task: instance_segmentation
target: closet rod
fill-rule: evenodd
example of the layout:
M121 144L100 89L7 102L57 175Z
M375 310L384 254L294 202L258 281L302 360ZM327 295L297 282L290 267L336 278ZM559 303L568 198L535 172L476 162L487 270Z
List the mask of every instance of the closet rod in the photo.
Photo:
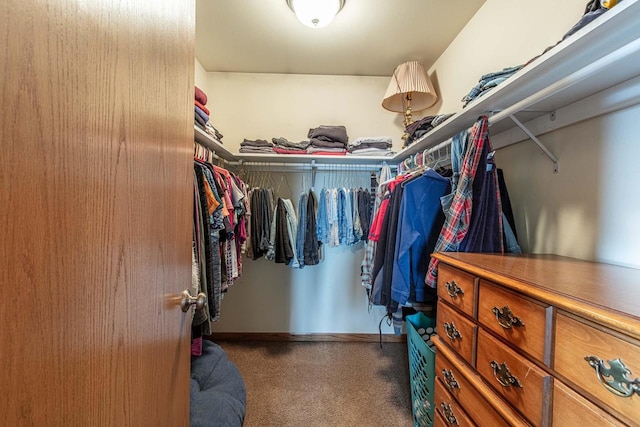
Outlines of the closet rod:
M305 171L309 172L313 170L322 171L346 171L344 172L355 171L362 172L374 170L378 170L387 163L363 164L327 163L292 163L260 162L247 162L235 163L234 165L252 169L254 170L275 171L282 171L284 172L292 170ZM397 166L393 164L387 164L390 168L394 169Z

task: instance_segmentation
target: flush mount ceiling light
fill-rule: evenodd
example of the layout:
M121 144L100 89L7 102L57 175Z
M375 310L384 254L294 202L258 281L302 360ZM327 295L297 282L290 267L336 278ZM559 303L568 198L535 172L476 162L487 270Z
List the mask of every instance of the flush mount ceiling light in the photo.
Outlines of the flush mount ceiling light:
M335 16L344 6L345 0L286 0L288 6L293 11L300 22L309 27L314 28L321 28L326 26L332 21Z

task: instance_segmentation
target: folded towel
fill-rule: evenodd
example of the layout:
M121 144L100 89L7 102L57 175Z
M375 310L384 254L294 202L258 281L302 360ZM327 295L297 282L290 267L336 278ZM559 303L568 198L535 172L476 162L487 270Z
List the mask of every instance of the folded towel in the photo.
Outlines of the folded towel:
M195 99L203 105L206 105L207 101L207 95L200 89L196 86L195 87Z
M281 137L275 138L276 137L272 138L272 142L276 145L282 147L296 149L306 149L309 145L309 141L301 141L297 143L293 142L290 141L285 138Z
M360 137L358 138L349 145L353 146L357 146L363 143L379 142L384 143L389 143L389 147L392 143L392 138L387 136L379 136L377 137Z
M202 117L196 112L194 112L194 116L195 120L196 123L201 125L203 129L203 131L206 124L206 123Z
M198 107L199 106L194 105L194 109L197 115L199 115L204 121L206 124L209 120L209 116L202 110Z
M353 152L365 149L382 149L382 150L391 148L391 143L383 142L365 142L367 143L362 143L358 145L350 145L348 149L348 151Z
M337 148L329 148L317 147L309 146L311 147L307 148L307 153L311 154L315 154L320 152L325 153L346 153L346 149L342 148L343 149Z
M362 149L346 153L351 156L392 156L396 153L388 149L383 149L370 148L366 149Z
M296 154L300 155L301 154L306 155L307 151L304 149L300 149L284 148L279 146L275 146L272 151L278 154Z
M250 140L244 139L242 143L241 142L241 147L270 147L268 148L274 147L272 143L262 139L252 140Z
M336 141L343 142L345 145L348 141L348 137L344 126L330 126L322 125L318 127L310 129L308 133L308 138L322 139L332 141Z
M333 148L346 149L346 144L342 142L336 141L326 141L314 138L313 137L310 141L310 146L315 147L329 148Z
M203 104L196 100L194 100L195 105L199 107L206 115L210 116L210 112Z
M239 150L239 152L244 153L255 153L270 154L274 152L272 147L268 147L248 146L241 146Z

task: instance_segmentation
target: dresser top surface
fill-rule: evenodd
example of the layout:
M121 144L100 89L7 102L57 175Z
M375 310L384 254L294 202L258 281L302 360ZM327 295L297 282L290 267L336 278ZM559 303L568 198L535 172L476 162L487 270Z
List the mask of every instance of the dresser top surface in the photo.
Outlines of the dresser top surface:
M509 255L451 252L433 254L435 258L484 278L495 281L554 304L559 296L563 301L574 300L577 309L587 310L591 307L604 310L617 312L640 323L640 270L612 265L581 260L554 255Z

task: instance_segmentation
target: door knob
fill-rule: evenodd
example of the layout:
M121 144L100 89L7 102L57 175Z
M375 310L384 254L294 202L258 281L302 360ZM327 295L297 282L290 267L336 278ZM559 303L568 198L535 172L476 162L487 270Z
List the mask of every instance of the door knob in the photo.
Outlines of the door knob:
M187 312L191 305L195 305L196 309L200 309L204 308L207 298L205 294L201 292L195 297L190 294L188 290L184 290L181 295L181 307L183 312Z

